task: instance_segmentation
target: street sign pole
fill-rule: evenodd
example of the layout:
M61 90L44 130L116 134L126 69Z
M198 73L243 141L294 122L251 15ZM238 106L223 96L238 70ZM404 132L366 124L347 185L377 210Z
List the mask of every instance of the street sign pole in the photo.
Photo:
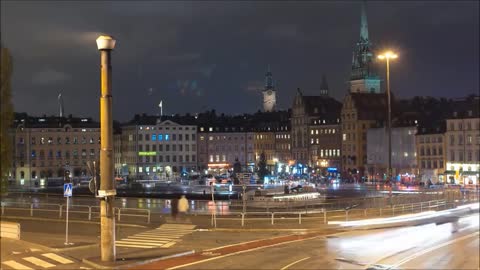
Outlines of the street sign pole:
M65 233L66 231L65 239L66 239L64 244L66 245L70 245L74 243L69 243L68 238L68 233L69 215L69 200L72 195L72 188L73 188L71 183L67 183L65 184L64 185L64 197L66 197L67 204L66 205L66 228Z
M68 230L69 214L69 197L66 197L67 204L66 209L66 232L65 239L66 239L64 244L67 245L69 245L68 238Z

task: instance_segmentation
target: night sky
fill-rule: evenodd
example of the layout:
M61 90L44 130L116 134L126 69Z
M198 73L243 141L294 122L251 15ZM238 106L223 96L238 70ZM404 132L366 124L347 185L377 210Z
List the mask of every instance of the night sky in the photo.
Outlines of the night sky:
M332 96L341 101L346 93L354 44L359 39L361 2L355 1L256 2L216 1L179 2L155 1L140 2L114 1L109 2L91 1L66 2L56 1L1 1L1 42L12 51L14 60L13 95L15 111L38 115L58 115L57 94L62 91L67 114L99 118L99 54L94 41L100 33L112 34L117 40L117 46L113 54L113 75L114 118L122 121L131 119L135 113L159 114L158 102L163 99L164 113L194 113L212 109L229 114L252 113L262 108L262 94L264 76L268 63L278 86L277 103L279 109L290 108L297 86L307 95L318 95L322 74L326 74ZM479 92L479 1L369 1L367 7L370 39L377 48L393 48L400 56L391 66L391 84L396 96L411 97L417 95L443 97L459 97ZM384 77L383 65L380 74Z

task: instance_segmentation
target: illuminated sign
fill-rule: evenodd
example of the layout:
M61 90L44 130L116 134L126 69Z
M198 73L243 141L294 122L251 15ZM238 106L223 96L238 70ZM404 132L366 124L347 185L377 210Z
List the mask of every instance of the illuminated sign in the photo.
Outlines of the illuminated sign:
M155 156L156 154L156 152L154 151L152 152L138 152L138 155L141 156Z

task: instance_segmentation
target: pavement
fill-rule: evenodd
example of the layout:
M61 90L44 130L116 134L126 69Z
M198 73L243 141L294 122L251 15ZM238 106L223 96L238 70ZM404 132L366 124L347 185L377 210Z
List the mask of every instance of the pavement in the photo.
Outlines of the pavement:
M100 254L100 227L99 222L70 220L69 227L68 243L66 244L65 221L55 219L36 217L8 217L2 216L3 221L19 222L21 226L21 240L16 240L1 238L1 253L2 269L17 269L27 267L34 269L50 268L67 269L112 269L136 267L142 264L158 260L167 260L175 257L201 253L206 250L241 244L247 242L294 235L303 235L311 233L333 232L332 226L318 225L312 222L301 225L294 221L286 223L271 225L268 220L248 224L242 229L239 219L234 222L220 219L216 221L218 228L211 228L211 216L190 216L184 220L173 220L169 217L164 218L165 222L161 224L157 223L144 226L133 224L116 224L116 261L111 263L101 261ZM56 263L42 254L53 254L65 259L69 264ZM31 257L36 257L34 261L41 264L32 264ZM23 259L30 258L30 262Z
M259 247L263 245L272 245L341 232L347 230L336 225L325 225L321 219L304 219L300 225L298 219L285 219L279 218L274 225L270 224L270 219L266 218L247 222L244 227L240 227L240 218L232 219L218 217L217 222L217 228L212 227L211 216L189 216L185 219L174 220L167 216L162 218L162 222L145 225L118 223L116 227L116 262L102 262L100 256L100 227L99 222L92 221L70 220L69 229L68 241L65 234L65 220L37 217L22 217L2 216L2 221L20 222L21 226L21 240L16 240L1 238L1 269L41 269L45 268L60 269L122 269L133 268L138 269L144 264L155 261L164 261L165 268L172 266L175 259L182 256L186 259L195 259L195 256L208 256L209 252L216 254L227 253L233 250L242 250Z

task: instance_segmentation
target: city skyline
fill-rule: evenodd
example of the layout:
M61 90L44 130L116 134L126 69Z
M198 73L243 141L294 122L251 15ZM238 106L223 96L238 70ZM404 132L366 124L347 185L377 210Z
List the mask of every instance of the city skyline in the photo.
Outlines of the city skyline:
M290 108L297 86L307 95L319 95L322 74L326 75L332 96L341 102L348 89L347 83L351 69L351 56L360 33L360 1L335 3L327 2L304 2L293 4L285 2L220 2L208 3L138 2L104 3L2 2L2 43L11 49L14 61L14 70L12 91L15 111L36 115L58 115L57 97L60 92L65 100L65 113L98 119L99 63L94 41L99 32L112 33L119 41L113 56L113 76L114 118L121 121L129 120L135 113L159 114L158 103L163 100L165 114L202 112L213 109L219 113L234 114L255 112L263 109L261 92L267 65L271 66L273 77L278 83L277 108L283 110ZM417 95L453 98L478 93L478 1L458 2L367 2L367 12L370 37L377 49L394 48L401 57L392 65L392 90L397 97L406 98ZM32 37L29 44L22 39L24 35ZM379 65L379 75L384 78L383 66ZM90 15L88 21L82 19L87 11ZM91 110L85 111L85 104L91 104ZM64 24L55 24L57 20L66 20ZM19 26L25 34L19 36Z

